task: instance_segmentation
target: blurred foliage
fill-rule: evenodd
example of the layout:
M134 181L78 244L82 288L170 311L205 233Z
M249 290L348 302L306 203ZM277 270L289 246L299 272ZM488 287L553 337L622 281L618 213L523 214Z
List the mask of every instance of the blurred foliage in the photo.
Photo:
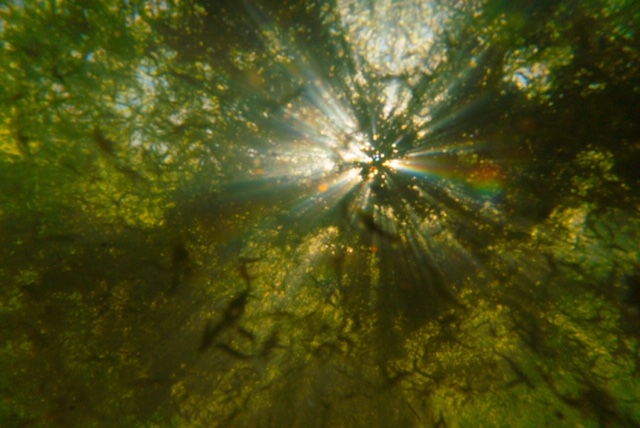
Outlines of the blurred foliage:
M0 425L9 427L92 426L435 426L572 426L635 427L640 425L639 349L640 315L639 202L640 8L636 1L479 1L435 2L428 6L431 46L400 67L393 66L394 50L366 51L386 27L388 43L412 38L423 26L403 24L425 2L321 1L59 1L14 0L0 6ZM438 212L416 202L414 217L401 218L433 236L432 243L415 242L379 221L394 217L392 204L352 221L340 206L326 208L329 221L310 208L305 216L289 215L299 195L319 186L299 162L320 163L313 146L300 149L286 122L324 123L299 97L308 81L319 81L364 124L380 112L385 97L407 98L382 131L415 128L411 136L486 147L487 154L470 153L452 175L472 172L465 183L485 171L504 171L504 180L489 190L496 204L457 206L444 186L438 190L448 209ZM436 250L429 265L418 266L411 255L426 247ZM452 112L451 120L427 123L440 110ZM441 265L424 282L414 272ZM404 90L384 92L389 79Z

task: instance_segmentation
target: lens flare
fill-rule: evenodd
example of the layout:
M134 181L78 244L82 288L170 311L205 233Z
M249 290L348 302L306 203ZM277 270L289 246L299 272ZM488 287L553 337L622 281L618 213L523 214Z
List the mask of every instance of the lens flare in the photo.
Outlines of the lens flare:
M448 63L445 37L450 19L434 7L407 3L401 7L390 4L374 8L380 19L372 19L365 2L347 1L338 2L339 24L335 37L350 41L349 48L336 58L336 63L327 68L293 37L271 40L277 35L286 33L257 8L244 4L266 40L264 45L278 45L277 55L286 55L288 67L278 67L277 74L292 83L277 96L268 95L269 111L248 118L257 130L235 149L242 163L255 165L250 175L232 176L221 193L228 199L261 199L271 206L257 228L283 230L279 225L293 226L309 240L327 228L338 228L340 245L359 250L343 255L350 259L374 256L377 281L403 294L394 298L419 301L415 308L400 308L398 316L418 324L419 319L435 316L441 308L456 306L460 272L474 270L483 271L482 248L490 245L492 233L517 227L504 213L502 203L507 198L512 164L503 138L494 139L479 132L479 122L491 100L485 89L490 75L491 45L477 45L467 48L470 60Z

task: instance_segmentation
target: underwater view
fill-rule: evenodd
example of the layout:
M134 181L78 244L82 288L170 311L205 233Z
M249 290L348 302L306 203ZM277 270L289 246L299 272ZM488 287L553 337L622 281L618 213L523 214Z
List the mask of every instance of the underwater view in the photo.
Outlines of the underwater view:
M0 427L640 427L640 3L635 0L531 1L481 0L5 0L0 3Z

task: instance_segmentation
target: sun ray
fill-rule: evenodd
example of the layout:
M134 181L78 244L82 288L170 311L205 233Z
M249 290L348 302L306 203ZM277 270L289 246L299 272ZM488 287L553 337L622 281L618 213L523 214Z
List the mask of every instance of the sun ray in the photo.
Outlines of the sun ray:
M340 231L340 239L362 247L365 254L374 255L387 287L399 287L420 300L431 315L456 302L457 284L465 280L459 272L484 269L481 251L491 233L514 226L501 209L510 178L509 155L500 143L477 135L474 127L491 104L491 88L486 87L488 68L498 47L474 42L460 47L454 62L442 45L448 19L431 7L419 7L414 13L420 13L429 25L401 24L410 18L407 11L392 3L376 4L371 12L382 18L379 32L353 18L364 11L360 2L345 1L338 8L351 51L345 51L328 73L299 40L295 40L257 7L244 3L265 47L278 45L276 53L284 55L289 66L283 71L295 88L280 98L260 91L259 96L279 101L255 121L270 132L268 138L259 132L239 148L249 176L233 177L219 193L232 193L230 199L274 201L273 216L260 221L261 228L281 229L282 222L292 222L304 236L314 236L329 227ZM355 15L346 15L345 9L353 6ZM433 58L427 62L415 60L420 56Z

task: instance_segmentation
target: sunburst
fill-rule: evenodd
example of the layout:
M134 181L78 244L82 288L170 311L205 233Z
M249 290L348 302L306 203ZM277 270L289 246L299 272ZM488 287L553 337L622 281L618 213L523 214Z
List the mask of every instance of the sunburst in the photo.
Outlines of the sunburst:
M469 118L487 106L490 95L486 87L490 49L477 44L463 49L473 56L448 65L444 37L451 22L446 13L418 3L376 4L374 12L386 18L379 21L368 16L373 13L365 2L344 2L338 5L342 37L351 41L351 51L343 54L357 67L354 75L339 57L328 72L294 40L282 38L276 44L287 59L286 75L296 86L274 103L254 117L260 131L246 144L237 146L246 169L243 179L233 178L221 193L228 199L257 197L273 205L272 212L285 219L288 227L300 226L301 235L326 227L339 227L341 242L356 242L379 259L380 280L395 290L393 298L407 301L400 310L403 317L419 321L438 313L441 307L457 304L456 291L461 272L484 268L476 250L498 230L502 231L509 222L501 206L509 176L508 162L499 145L484 138ZM273 35L284 33L253 7L245 6L262 32L270 37L264 44L273 44ZM278 62L270 66L284 68Z

